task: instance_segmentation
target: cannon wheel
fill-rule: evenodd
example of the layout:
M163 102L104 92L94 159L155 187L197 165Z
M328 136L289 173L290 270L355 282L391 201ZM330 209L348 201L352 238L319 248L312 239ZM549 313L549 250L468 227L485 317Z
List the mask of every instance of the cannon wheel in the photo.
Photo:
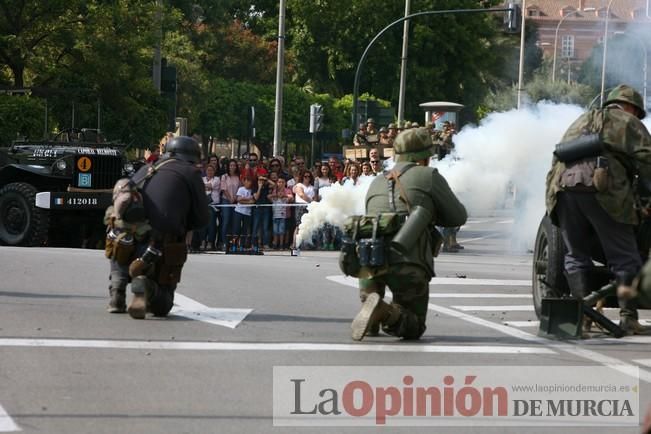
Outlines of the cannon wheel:
M563 272L564 268L564 258L566 250L561 234L560 229L552 224L548 216L545 216L540 223L535 242L533 258L532 281L532 293L535 312L538 318L540 317L542 298L548 296L560 296L569 292L569 288Z

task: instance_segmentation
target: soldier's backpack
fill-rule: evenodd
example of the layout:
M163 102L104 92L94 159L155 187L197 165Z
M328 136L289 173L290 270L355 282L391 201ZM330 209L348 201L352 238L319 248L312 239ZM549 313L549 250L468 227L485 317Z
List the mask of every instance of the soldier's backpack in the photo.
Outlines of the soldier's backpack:
M146 215L140 190L148 179L155 175L159 169L173 159L167 159L150 165L144 175L137 178L122 178L117 181L113 189L113 204L107 208L105 215L104 222L107 226L107 235L105 245L105 256L109 259L114 259L121 265L125 265L131 262L131 256L135 248L134 239L142 239L151 229L146 219Z

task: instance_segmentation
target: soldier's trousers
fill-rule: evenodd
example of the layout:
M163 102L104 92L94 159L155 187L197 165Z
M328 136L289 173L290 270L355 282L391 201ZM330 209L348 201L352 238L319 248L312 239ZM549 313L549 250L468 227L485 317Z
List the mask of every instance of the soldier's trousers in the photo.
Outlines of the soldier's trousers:
M153 283L151 291L147 293L147 311L152 313L156 316L166 316L173 307L174 293L177 285L161 285L150 278L149 280ZM130 280L128 269L129 265L119 265L115 260L110 260L110 282L109 289L115 291L122 292L126 292L126 287Z
M389 325L383 323L383 330L388 334L408 339L419 339L426 330L426 318L429 300L429 274L422 268L414 265L400 264L391 266L386 274L368 279L359 279L360 291L360 297L363 301L367 294L375 292L384 297L386 285L390 288L393 294L392 305L400 311L400 316L397 322Z
M633 226L617 222L604 210L593 193L561 192L558 196L557 212L563 239L568 251L565 257L565 268L568 273L581 272L588 272L592 267L592 240L595 234L599 240L609 268L620 282L628 281L637 275L642 265L641 258L637 248L636 238Z

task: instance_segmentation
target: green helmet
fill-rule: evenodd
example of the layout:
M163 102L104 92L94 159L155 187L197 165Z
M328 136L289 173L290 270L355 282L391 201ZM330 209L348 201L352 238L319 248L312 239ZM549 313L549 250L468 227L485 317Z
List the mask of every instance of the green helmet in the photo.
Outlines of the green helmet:
M419 122L411 122L411 126L409 127L414 128L418 128L421 126L417 123Z
M643 99L640 93L628 85L620 84L610 92L604 105L604 107L610 104L621 102L627 103L635 106L638 110L637 118L642 119L646 116Z
M368 118L367 120L367 124L375 124L375 120L372 118Z
M412 129L408 129L400 133L396 138L393 145L394 159L397 162L403 162L407 161L416 162L431 157L432 153L432 144L430 136L425 128L414 128Z

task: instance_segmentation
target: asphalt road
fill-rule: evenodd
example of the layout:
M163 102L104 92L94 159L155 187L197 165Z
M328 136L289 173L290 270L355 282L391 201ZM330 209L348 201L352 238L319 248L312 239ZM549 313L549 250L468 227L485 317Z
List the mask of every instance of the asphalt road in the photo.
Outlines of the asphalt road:
M650 403L651 359L648 354L649 337L628 337L618 341L600 337L578 342L561 342L539 338L530 296L531 255L511 251L510 233L514 222L507 214L473 217L458 236L467 248L458 254L444 254L436 260L437 277L432 282L427 332L419 343L405 342L386 336L365 339L362 343L351 342L349 324L360 306L354 280L340 276L336 253L304 252L297 258L284 253L270 253L262 257L228 256L221 254L192 255L185 267L175 314L166 319L131 320L128 316L106 313L108 264L99 250L0 248L0 432L95 433L236 433L347 432L525 433L638 433L638 427L481 427L296 427L274 426L274 366L310 366L316 377L323 366L424 367L453 366L511 367L512 372L528 367L552 366L570 373L582 366L609 366L625 380L640 367L640 407L645 410ZM651 312L642 312L642 318L651 318Z

